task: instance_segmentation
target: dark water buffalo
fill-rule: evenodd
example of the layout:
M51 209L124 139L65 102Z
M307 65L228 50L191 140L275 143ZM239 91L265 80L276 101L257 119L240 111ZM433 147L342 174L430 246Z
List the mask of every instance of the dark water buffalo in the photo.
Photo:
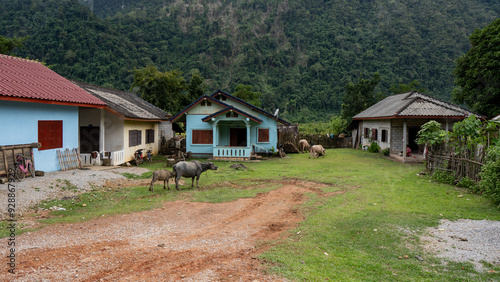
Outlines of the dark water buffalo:
M194 180L196 176L197 188L199 188L198 183L201 173L209 169L212 170L218 170L217 166L210 162L204 163L195 160L189 162L183 161L176 163L173 167L173 171L176 175L175 181L177 190L181 190L178 187L178 183L181 177L187 177L185 178L192 177L192 187L194 187Z

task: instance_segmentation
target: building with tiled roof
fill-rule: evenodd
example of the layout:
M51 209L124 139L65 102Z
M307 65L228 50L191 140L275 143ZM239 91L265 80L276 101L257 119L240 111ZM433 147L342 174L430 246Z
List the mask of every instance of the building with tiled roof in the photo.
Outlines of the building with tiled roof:
M414 152L422 152L423 148L415 143L418 131L423 124L431 120L435 120L441 123L444 129L451 130L454 123L462 120L472 115L478 115L461 107L431 97L415 91L404 93L390 96L354 116L351 126L356 128L353 131L353 146L366 148L373 142L377 142L381 149L390 148L392 154L400 154L405 151L407 146Z
M0 126L1 133L0 138L0 175L6 175L8 168L14 167L14 155L21 153L28 155L32 153L36 170L55 171L61 169L56 150L79 148L78 131L78 116L79 108L87 108L102 109L106 108L106 103L88 93L48 68L39 62L0 54L0 118L3 122ZM28 146L37 143L41 144L33 148Z
M172 117L171 122L186 122L186 150L192 152L194 156L203 157L211 157L222 160L246 160L256 157L258 153L268 153L277 149L278 135L277 123L289 125L289 122L282 119L230 94L219 90L210 95L203 95Z
M162 137L167 141L173 136L172 125L170 121L171 115L167 112L145 101L134 94L129 92L106 88L82 82L72 81L77 85L92 95L106 103L106 107L104 111L88 108L80 108L80 145L83 164L90 164L96 161L90 158L92 151L100 152L104 159L110 159L109 164L116 165L133 160L135 151L142 148L144 156L149 149L155 156L159 152Z

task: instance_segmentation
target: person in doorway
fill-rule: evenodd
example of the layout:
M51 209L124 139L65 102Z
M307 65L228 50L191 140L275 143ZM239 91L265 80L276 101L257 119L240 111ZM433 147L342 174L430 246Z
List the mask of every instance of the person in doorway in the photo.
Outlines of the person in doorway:
M408 157L412 156L412 151L407 145L406 150L406 156Z

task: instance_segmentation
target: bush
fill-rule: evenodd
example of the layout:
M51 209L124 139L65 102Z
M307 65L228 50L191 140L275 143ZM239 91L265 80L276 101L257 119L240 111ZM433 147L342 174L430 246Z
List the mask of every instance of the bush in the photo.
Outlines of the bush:
M382 150L382 154L385 156L389 156L390 152L390 150L391 149L387 148Z
M434 172L434 173L432 176L433 179L438 182L450 185L454 185L455 178L453 174L447 171L438 170Z
M380 151L380 147L376 142L372 142L369 148L368 147L368 151L374 153L378 153Z
M491 146L488 150L487 155L487 159L486 163L482 168L480 173L481 179L479 183L479 189L486 197L491 198L494 202L500 209L500 147L496 146Z
M477 189L475 181L469 178L469 177L465 177L461 179L460 180L457 184L458 187L461 187L466 188L472 191L477 193L478 191L478 187Z

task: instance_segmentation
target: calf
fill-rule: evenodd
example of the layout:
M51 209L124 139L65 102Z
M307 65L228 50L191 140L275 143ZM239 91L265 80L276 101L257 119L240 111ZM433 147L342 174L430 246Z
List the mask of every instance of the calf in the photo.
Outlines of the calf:
M192 187L194 187L194 180L196 176L197 188L199 188L198 182L200 177L201 173L209 169L212 170L218 170L217 166L210 162L202 163L196 160L187 162L183 161L179 162L173 166L173 170L176 175L176 180L175 178L176 186L176 190L180 190L178 187L178 183L181 177L192 177Z
M312 154L313 158L315 158L321 156L325 157L326 151L322 146L323 145L312 145L310 149L310 153L309 160Z
M165 186L165 181L167 184L168 190L170 190L169 187L169 179L174 177L176 176L175 171L163 170L155 170L153 174L152 180L149 189L149 191L153 191L153 184L157 181L164 181L164 189L166 189Z

